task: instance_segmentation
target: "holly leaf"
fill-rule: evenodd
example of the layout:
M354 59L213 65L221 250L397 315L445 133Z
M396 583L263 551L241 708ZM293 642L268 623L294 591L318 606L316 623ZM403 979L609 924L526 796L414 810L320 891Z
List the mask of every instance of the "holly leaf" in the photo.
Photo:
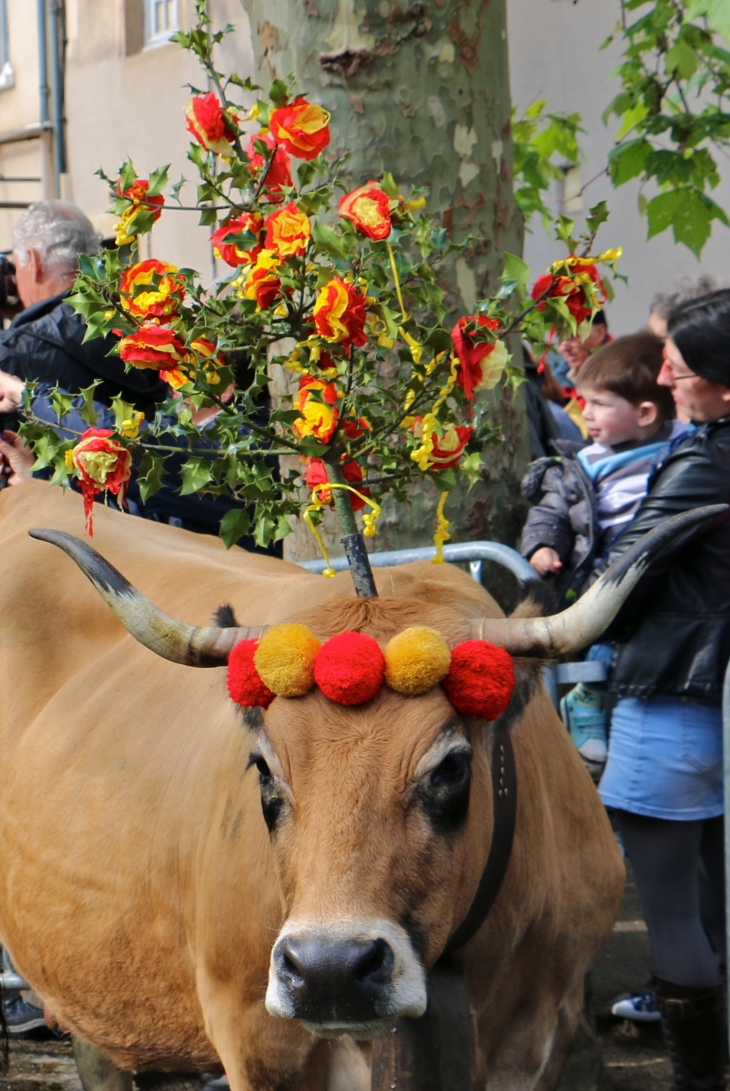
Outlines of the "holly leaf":
M209 462L199 456L192 456L181 466L182 487L180 491L181 496L188 495L199 492L204 486L210 482L212 476Z
M232 509L226 513L221 520L219 533L221 538L228 549L237 543L241 538L250 535L250 518L246 509Z
M133 164L131 160L126 160L120 169L119 175L120 185L119 189L123 192L135 182L137 175Z
M150 450L144 452L140 465L137 480L143 502L147 501L150 497L156 494L163 485L162 477L165 465L165 456L154 455Z
M149 185L147 191L148 196L155 196L161 194L167 183L170 164L167 165L157 169L150 174Z
M519 284L526 285L531 273L529 266L518 256L508 252L504 252L504 266L502 275L500 279L503 281L511 281Z
M312 224L312 235L315 243L327 252L344 260L347 256L347 252L344 246L342 238L330 227L315 220Z
M269 97L276 107L280 108L287 105L289 97L288 88L286 82L280 79L275 79L270 86L269 91Z
M94 407L94 394L97 387L103 381L99 378L94 381L91 386L81 389L80 394L83 400L82 404L79 408L78 412L82 418L90 427L94 427L98 419L98 415Z

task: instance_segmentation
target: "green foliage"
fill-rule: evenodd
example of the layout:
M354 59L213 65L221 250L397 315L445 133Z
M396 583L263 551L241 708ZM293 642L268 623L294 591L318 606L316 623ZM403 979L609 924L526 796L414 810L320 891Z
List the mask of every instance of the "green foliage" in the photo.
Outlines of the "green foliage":
M603 47L619 36L624 45L623 59L615 74L622 86L603 114L605 122L614 116L619 120L615 146L610 151L606 169L615 188L637 178L640 182L639 207L648 217L648 238L671 228L676 242L684 244L699 257L716 220L727 226L729 222L725 211L708 195L720 182L716 154L726 156L730 143L730 53L718 44L719 37L730 41L730 3L726 0L621 0L621 22ZM552 220L543 198L564 166L579 163L578 134L582 132L579 114L559 115L545 113L545 101L535 102L513 126L515 142L515 193L527 223L537 213L546 225Z
M198 58L215 92L228 141L214 149L192 142L189 157L198 172L196 209L212 228L228 274L206 288L195 271L138 260L138 240L171 206L163 204L167 167L139 180L131 160L123 163L115 179L105 175L119 222L120 248L82 259L70 303L87 319L87 338L118 334L115 349L130 366L156 366L174 389L147 423L120 397L113 402L114 435L100 438L104 449L82 463L67 429L35 419L30 407L21 433L34 447L38 467L52 467L56 483L67 484L70 474L100 492L115 458L123 465L130 451L143 501L160 489L171 460L175 460L183 494L229 495L240 504L222 522L221 535L228 546L249 533L261 546L288 534L292 517L344 497L335 490L349 483L376 507L387 494L406 500L413 479L424 474L442 491L453 490L460 474L472 485L483 470L481 450L500 439L481 390L520 385L523 370L510 362L507 339L525 337L539 355L553 334L574 333L589 321L606 296L589 248L608 212L602 203L590 212L586 236L575 238L573 221L560 217L554 227L570 255L540 279L537 300L529 294L530 270L518 256L507 253L500 288L452 330L445 306L444 272L461 249L424 213L421 193L402 194L391 175L350 195L352 220L336 212L346 187L338 173L340 162L322 151L294 164L298 147L273 148L274 111L293 105L294 88L278 79L250 112L236 97L255 88L216 70L212 51L228 29L213 34L203 0L197 0L198 25L176 38ZM577 161L577 118L545 114L539 103L520 130L532 144L523 161L524 205L548 213L541 200L555 154ZM58 390L51 399L60 423L79 402ZM257 120L261 128L254 138L252 159L242 150L243 124ZM79 399L83 420L94 426L93 387ZM281 390L267 414L262 404L275 369ZM356 526L347 503L336 505L345 531ZM178 200L182 182L175 184L171 198ZM281 376L288 376L288 392L282 392ZM611 268L618 254L603 256Z

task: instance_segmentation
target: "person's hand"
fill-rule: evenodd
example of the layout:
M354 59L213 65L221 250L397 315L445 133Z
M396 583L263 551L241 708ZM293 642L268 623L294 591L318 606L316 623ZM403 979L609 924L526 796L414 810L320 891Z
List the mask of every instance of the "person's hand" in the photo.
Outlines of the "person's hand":
M578 371L590 354L589 351L578 337L571 337L560 343L559 350L573 370Z
M8 479L8 485L16 485L32 477L31 468L35 461L35 457L30 447L26 446L18 434L9 430L5 430L0 437L0 453L4 458L7 466L11 470Z
M15 411L19 407L25 386L25 382L16 377L0 370L0 413L10 413Z
M541 547L533 553L530 558L529 563L541 577L551 573L558 573L562 570L563 565L556 551L549 547Z

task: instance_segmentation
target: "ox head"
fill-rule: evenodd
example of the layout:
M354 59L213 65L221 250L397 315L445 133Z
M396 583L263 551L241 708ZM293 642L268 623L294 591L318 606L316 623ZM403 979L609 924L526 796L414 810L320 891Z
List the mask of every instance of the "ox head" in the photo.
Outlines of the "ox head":
M396 1018L422 1015L427 1005L426 969L435 962L471 905L489 849L492 829L492 793L488 738L493 725L458 713L439 685L411 698L384 686L371 701L349 708L327 699L317 686L298 698L277 697L266 710L247 710L247 722L256 734L249 765L258 773L263 811L280 885L285 920L272 947L266 1005L271 1015L299 1019L314 1033L368 1038ZM725 512L720 506L675 516L634 546L571 608L556 616L468 620L456 610L400 598L332 600L297 620L306 623L320 641L346 630L367 634L382 646L409 626L426 625L440 632L451 648L470 637L488 641L513 655L517 684L503 719L516 721L537 684L543 660L569 655L599 638L653 558L673 537ZM159 611L88 545L57 531L32 531L33 536L58 545L76 561L132 635L156 653L172 661L197 666L223 666L235 645L262 633L234 625L198 628L182 624Z

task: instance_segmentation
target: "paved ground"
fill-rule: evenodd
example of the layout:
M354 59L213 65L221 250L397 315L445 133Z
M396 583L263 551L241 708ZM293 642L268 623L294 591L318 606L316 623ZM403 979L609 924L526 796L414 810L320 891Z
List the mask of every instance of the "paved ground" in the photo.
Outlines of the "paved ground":
M656 1024L640 1026L618 1021L610 1016L610 1005L621 994L640 989L650 971L650 954L648 936L644 930L633 881L630 874L618 926L592 973L593 1002L604 1068L603 1091L667 1091L671 1081L671 1072L659 1029ZM0 1091L82 1091L69 1045L55 1040L37 1041L12 1041L9 1074L0 1077ZM196 1091L196 1084L191 1080L157 1077L149 1073L139 1081L138 1091Z

